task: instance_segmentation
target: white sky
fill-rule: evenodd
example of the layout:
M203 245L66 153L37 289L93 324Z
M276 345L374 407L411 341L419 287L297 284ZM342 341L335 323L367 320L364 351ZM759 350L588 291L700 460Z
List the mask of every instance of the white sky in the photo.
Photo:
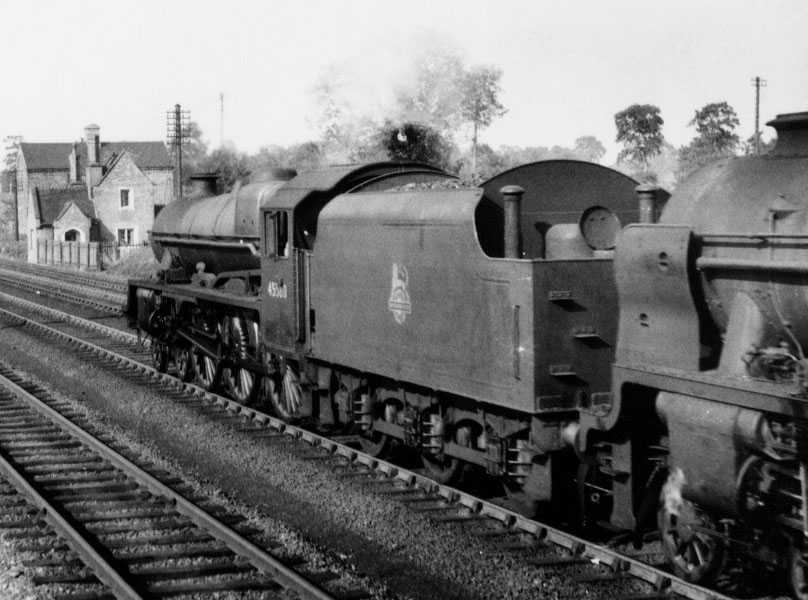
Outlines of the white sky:
M754 93L749 80L757 74L769 81L762 93L762 122L779 113L808 109L808 0L567 0L428 0L388 1L284 0L205 2L63 0L20 2L4 0L0 16L3 83L0 95L0 136L22 134L26 141L71 141L79 139L86 123L99 123L103 140L165 139L165 111L179 101L215 146L219 140L219 92L225 93L225 138L251 153L261 146L313 140L311 86L330 62L352 65L359 91L371 103L384 101L394 79L401 76L414 40L424 33L440 35L464 53L467 64L493 64L503 69L502 100L509 112L481 134L481 140L489 145L571 145L578 135L595 135L609 148L608 161L615 155L613 114L635 102L656 104L661 108L666 138L676 146L687 143L694 133L686 126L695 109L709 102L727 100L738 112L744 139L754 130Z

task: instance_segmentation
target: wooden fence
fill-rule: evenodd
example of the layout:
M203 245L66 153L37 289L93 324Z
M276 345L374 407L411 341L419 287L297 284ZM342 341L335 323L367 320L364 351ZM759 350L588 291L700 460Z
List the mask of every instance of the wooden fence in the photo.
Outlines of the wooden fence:
M130 253L148 244L128 245L120 245L114 242L72 242L45 240L38 240L33 248L34 256L29 256L29 262L33 262L38 264L71 266L79 269L90 270L101 270L127 257Z

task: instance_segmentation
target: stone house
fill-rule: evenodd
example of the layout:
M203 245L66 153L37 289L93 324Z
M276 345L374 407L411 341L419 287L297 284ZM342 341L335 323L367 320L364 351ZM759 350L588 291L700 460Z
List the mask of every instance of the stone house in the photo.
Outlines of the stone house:
M88 125L83 140L73 143L21 143L17 161L17 185L20 232L27 235L30 251L38 238L62 241L113 241L127 245L145 242L155 216L161 207L173 200L174 169L165 145L161 142L102 142L98 125Z

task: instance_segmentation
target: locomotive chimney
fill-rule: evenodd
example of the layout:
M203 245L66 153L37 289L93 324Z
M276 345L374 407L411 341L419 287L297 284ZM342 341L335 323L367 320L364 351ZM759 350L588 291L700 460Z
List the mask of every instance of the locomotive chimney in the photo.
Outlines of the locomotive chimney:
M217 182L218 176L214 173L198 173L190 176L190 178L192 188L190 196L194 198L203 198L217 195Z
M500 194L502 195L504 207L504 256L507 258L521 258L520 237L520 229L521 199L525 189L516 185L508 185L500 189Z
M808 112L800 112L777 115L774 120L767 122L767 125L773 127L777 132L777 140L774 148L769 154L775 156L808 156Z
M639 222L644 223L655 223L657 220L657 208L656 204L659 188L651 184L640 184L635 189L638 198L639 216Z

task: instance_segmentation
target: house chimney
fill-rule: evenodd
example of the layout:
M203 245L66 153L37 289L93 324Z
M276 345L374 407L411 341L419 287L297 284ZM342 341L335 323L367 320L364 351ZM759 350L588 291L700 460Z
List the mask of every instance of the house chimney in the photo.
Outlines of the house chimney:
M88 164L97 164L100 160L100 127L94 123L86 126L84 130L85 134L85 139L87 147L87 160Z
M81 178L80 162L78 145L75 141L72 145L72 151L70 157L70 182L73 183L79 182Z
M92 187L98 184L103 174L102 169L100 153L100 127L95 124L90 124L85 127L84 131L87 151L86 172L86 183L90 192L92 198Z

